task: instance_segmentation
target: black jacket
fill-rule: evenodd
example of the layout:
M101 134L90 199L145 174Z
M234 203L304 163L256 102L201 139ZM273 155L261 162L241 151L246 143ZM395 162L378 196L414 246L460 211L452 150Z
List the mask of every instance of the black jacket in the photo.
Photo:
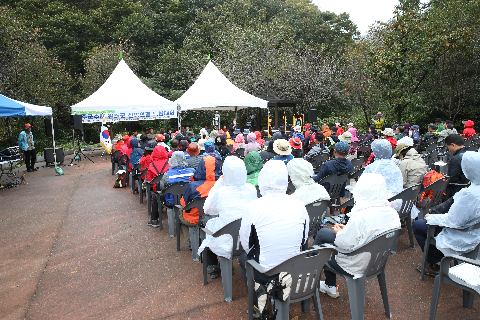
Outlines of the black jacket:
M448 169L448 175L450 178L449 184L446 190L446 199L452 198L454 194L463 188L462 186L449 185L452 183L459 184L467 184L469 181L465 176L461 167L462 158L467 149L465 146L464 148L457 150L450 161Z

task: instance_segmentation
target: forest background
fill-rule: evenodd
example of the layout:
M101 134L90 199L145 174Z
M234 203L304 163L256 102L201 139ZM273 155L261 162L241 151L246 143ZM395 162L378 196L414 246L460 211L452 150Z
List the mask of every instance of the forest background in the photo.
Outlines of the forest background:
M65 145L72 141L70 126L70 106L86 98L100 87L118 64L120 52L127 63L147 86L159 94L173 101L191 86L210 58L225 76L240 88L254 95L271 93L300 101L295 112L307 114L309 109L318 109L318 125L354 122L357 128L365 130L378 110L384 113L388 125L407 122L420 125L424 133L427 124L437 117L453 120L458 130L463 130L462 120L480 120L480 0L432 0L425 4L417 0L400 0L390 21L373 25L366 36L360 36L348 15L323 12L309 0L24 0L16 1L0 0L0 93L17 100L52 107L60 128L59 141ZM0 118L0 149L15 144L25 122L32 122L37 150L51 146L51 141L44 136L44 124L41 118ZM133 128L140 131L146 128L175 128L177 119L165 121L122 122L112 125L113 133L121 133ZM212 126L213 112L189 111L182 114L182 124L189 127ZM267 110L252 109L239 111L239 123L244 126L248 115L256 114L256 127L267 127ZM98 142L99 124L85 124L85 142ZM235 114L222 111L221 125L229 125ZM292 119L293 109L281 108L278 116Z

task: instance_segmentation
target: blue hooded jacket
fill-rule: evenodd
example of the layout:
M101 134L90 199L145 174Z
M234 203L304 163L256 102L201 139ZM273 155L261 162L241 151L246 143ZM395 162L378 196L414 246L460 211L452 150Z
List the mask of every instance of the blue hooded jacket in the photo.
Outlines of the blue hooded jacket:
M130 162L132 165L133 166L139 163L140 159L143 155L143 149L142 149L138 147L138 142L139 144L140 140L135 138L130 140L130 144L132 148L132 150L130 156Z

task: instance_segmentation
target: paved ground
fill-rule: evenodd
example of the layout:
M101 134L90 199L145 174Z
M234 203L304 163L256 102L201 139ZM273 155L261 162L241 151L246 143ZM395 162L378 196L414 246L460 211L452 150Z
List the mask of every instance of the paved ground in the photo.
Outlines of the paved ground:
M162 231L147 226L146 204L139 204L137 195L133 195L129 188L114 189L109 158L101 158L99 150L89 154L96 163L81 161L79 166L63 166L64 176L56 176L53 168L41 168L36 172L26 174L26 184L0 192L0 319L246 319L247 294L237 262L235 265L233 303L224 303L221 279L209 280L208 286L203 286L201 263L193 261L186 242L182 240L182 252L176 252L176 241L168 236L167 228ZM398 254L391 256L387 265L387 282L392 316L397 319L428 319L433 282L431 276L420 282L415 266L421 261L421 250L408 247L408 236L401 235ZM444 285L442 289L437 319L479 319L479 303L477 297L472 310L462 308L462 292L456 288ZM350 314L345 280L339 279L341 297L335 300L321 294L321 302L325 319L348 319ZM384 311L377 280L367 280L365 319L384 319ZM291 306L290 318L315 319L314 312L302 314L299 303ZM164 227L168 221L164 213Z

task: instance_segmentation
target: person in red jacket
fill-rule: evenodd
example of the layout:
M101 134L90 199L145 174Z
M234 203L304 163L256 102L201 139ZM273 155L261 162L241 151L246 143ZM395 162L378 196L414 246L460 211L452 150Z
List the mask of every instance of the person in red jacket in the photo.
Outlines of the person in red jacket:
M342 127L342 123L335 123L335 124L337 128L337 136L339 136L344 133L344 129Z
M392 128L386 128L383 132L384 136L385 134L385 139L391 143L393 149L394 148L395 148L397 144L397 140L394 137L395 133Z
M153 161L149 164L147 174L147 181L152 181L156 176L169 170L168 161L168 154L165 148L161 145L157 145L154 149L151 156ZM154 196L152 201L151 220L148 221L148 225L155 227L159 227L159 217L157 197ZM152 185L154 192L157 192L156 184Z
M474 124L475 123L471 120L467 120L464 125L465 127L465 128L462 135L467 139L476 134L476 132L474 128L473 130Z
M156 146L156 142L154 141L150 141L145 148L144 153L139 162L141 165L141 171L142 171L148 168L151 162L153 161L152 156L153 151ZM141 176L141 177L144 181L146 177L146 174Z

